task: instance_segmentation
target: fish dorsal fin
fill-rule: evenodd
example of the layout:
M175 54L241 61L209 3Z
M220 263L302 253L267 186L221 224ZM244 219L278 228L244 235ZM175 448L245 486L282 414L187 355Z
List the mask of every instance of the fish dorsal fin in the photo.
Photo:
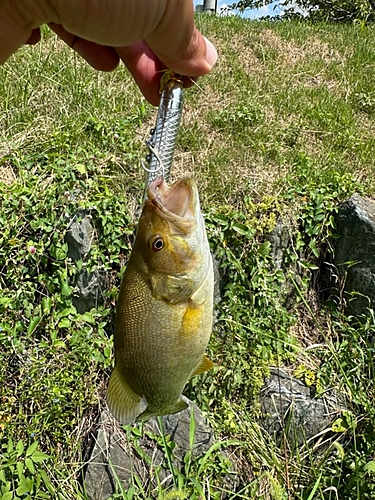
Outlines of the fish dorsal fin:
M136 418L142 410L141 405L141 396L135 393L122 375L117 365L111 375L107 392L107 404L114 417L122 424L131 424L135 422Z
M208 357L204 355L200 363L193 373L192 373L191 377L198 375L207 371L211 369L214 365L214 364Z
M179 399L177 403L173 405L168 407L163 413L156 413L150 410L146 409L142 414L137 417L136 421L140 421L144 422L155 416L167 415L177 413L184 410L189 406L186 402L181 399Z

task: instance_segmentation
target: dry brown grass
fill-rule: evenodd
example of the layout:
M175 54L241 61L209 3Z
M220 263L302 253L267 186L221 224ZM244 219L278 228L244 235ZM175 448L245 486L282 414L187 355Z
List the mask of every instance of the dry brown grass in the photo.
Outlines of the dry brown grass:
M12 167L9 163L4 163L6 164L0 165L0 182L4 183L6 185L11 185L16 180L16 176L14 171Z
M234 52L241 55L241 60L243 64L243 68L248 75L253 75L265 70L261 63L254 50L253 50L248 42L241 34L236 34L232 39L231 43L231 47Z
M329 65L333 61L344 63L346 58L341 53L334 49L327 43L315 36L309 38L307 42L302 45L294 41L286 41L271 29L265 29L259 36L259 43L277 51L280 60L287 66L293 66L308 59L318 59Z

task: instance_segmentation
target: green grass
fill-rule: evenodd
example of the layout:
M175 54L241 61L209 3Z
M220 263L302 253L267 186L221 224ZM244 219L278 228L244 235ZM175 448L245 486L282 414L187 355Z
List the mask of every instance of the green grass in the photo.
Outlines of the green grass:
M375 32L373 27L254 22L232 17L199 16L197 25L218 47L220 58L215 70L188 91L172 176L193 175L198 183L210 241L224 273L223 298L217 308L217 319L208 351L218 367L191 381L186 392L206 413L220 440L219 447L237 455L242 482L238 493L230 492L229 498L356 500L374 498L374 375L372 338L375 325L374 317L362 318L356 326L338 310L330 310L322 303L315 286L317 265L331 252L335 233L335 215L341 202L355 192L370 196L374 193L375 119ZM86 499L81 479L86 458L82 449L98 416L113 359L113 316L122 267L130 254L136 207L141 200L144 177L140 162L146 155L144 144L157 114L142 98L123 66L108 75L93 71L45 29L43 43L22 49L0 69L0 364L0 495L4 500L27 498ZM293 447L287 440L280 448L255 423L259 412L257 395L270 365L280 364L311 379L318 394L333 387L347 400L347 411L337 417L327 446L314 448L312 442ZM173 476L172 489L148 491L136 477L128 491L120 491L112 498L218 498L228 463L218 458L214 449L200 459L186 457L184 470L172 469L173 442L154 438L165 454L165 467ZM85 314L78 314L72 306L74 278L81 266L107 272L111 279L104 305ZM81 207L89 211L98 237L86 261L75 264L68 258L64 239L68 218ZM282 270L274 269L267 236L281 218L289 227L292 243L285 255Z

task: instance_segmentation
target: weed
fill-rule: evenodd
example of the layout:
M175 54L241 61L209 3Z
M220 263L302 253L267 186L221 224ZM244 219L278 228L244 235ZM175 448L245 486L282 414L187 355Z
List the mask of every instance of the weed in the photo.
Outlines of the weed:
M11 438L8 441L2 445L2 451L0 463L0 484L1 498L5 500L34 499L50 498L48 494L43 491L43 487L47 489L49 493L53 493L53 488L49 478L43 469L40 470L39 464L51 458L44 453L37 450L38 443L34 442L25 449L24 443L20 439L15 446Z
M175 157L181 171L193 172L199 185L211 247L219 261L221 297L209 350L217 368L190 382L186 392L206 413L222 441L199 459L187 452L182 469L174 466L175 447L171 438L160 433L154 440L163 452L163 467L173 479L168 489L160 480L155 491L149 492L136 476L127 490L119 485L112 498L219 498L225 491L223 479L230 469L223 451L234 446L244 462L245 473L237 492L226 492L230 498L294 498L303 500L370 499L374 497L373 314L355 324L333 311L316 315L310 299L320 263L332 249L335 236L335 217L340 203L354 192L370 195L374 192L374 32L370 26L267 22L257 23L235 17L200 16L197 21L201 30L217 44L221 57L214 71L186 93L185 119ZM45 28L42 44L21 49L0 71L0 279L0 437L1 441L0 482L2 498L86 498L79 479L83 465L81 449L88 430L87 415L96 415L99 393L112 363L113 312L121 274L130 253L136 207L142 199L143 182L139 160L145 156L144 140L155 117L149 106L144 103L123 66L113 73L94 72ZM348 402L348 408L332 424L332 439L325 452L310 443L279 449L256 423L258 393L270 364L287 364L319 394L333 386ZM80 315L73 306L75 277L80 270L106 272L111 283L103 305ZM91 217L96 239L84 261L71 262L65 238L68 224L81 209ZM275 266L267 234L283 221L291 241L279 267ZM319 338L312 361L293 333L304 328L307 319ZM191 443L194 435L194 420L189 431Z

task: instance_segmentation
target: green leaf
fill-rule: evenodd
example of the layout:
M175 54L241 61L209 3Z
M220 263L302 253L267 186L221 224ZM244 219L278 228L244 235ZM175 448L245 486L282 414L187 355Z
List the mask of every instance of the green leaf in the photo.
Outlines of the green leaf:
M269 241L265 241L258 249L258 251L259 255L264 256L262 257L269 255L271 247L271 245Z
M254 232L248 225L236 222L231 225L232 230L240 234L249 238L252 238Z
M313 500L316 491L320 485L320 483L322 476L323 473L321 472L318 478L315 482L314 486L307 500Z
M16 446L16 449L17 457L19 457L23 454L24 450L24 445L22 441L23 440L19 440Z
M30 458L31 458L34 463L38 463L46 460L50 458L50 456L40 451L35 451Z
M63 341L59 340L55 340L54 342L53 340L53 347L58 349L59 348L65 349L66 347L66 343Z
M96 321L92 314L89 312L85 312L82 316L82 320L90 324L95 324Z
M70 287L67 282L63 281L61 284L61 295L65 297L66 297L70 296L72 292Z
M66 259L68 250L68 245L66 244L62 244L64 245L52 246L51 245L50 251L51 255L58 261L62 261Z
M13 451L14 447L13 442L11 438L9 438L7 445L7 452L10 453Z
M9 492L4 493L1 498L3 499L1 500L13 500L13 494L10 490Z
M77 171L82 174L86 174L87 173L87 169L85 165L83 164L76 164L73 168Z
M27 449L26 453L26 457L28 457L34 453L37 447L38 443L36 441L32 443Z
M37 496L37 498L45 499L47 500L51 500L51 496L50 495L45 493L41 491L38 491ZM35 499L31 499L29 500L33 500Z
M19 481L19 485L17 489L16 490L17 495L20 496L30 493L30 485L27 483L30 483L26 480L25 476L22 476Z
M24 465L23 461L18 461L16 465L18 477L21 478L22 474L23 476L24 469Z
M315 257L319 258L319 250L316 245L316 241L315 239L311 239L309 243L309 247L312 251Z
M27 457L25 460L25 465L30 472L31 474L35 474L35 469L34 464L31 458Z
M340 433L344 432L347 430L347 426L344 425L344 420L341 418L337 418L332 424L331 429L333 432Z
M71 322L69 318L65 317L59 321L58 326L60 328L69 328L71 326Z
M72 306L64 309L60 312L57 314L61 317L67 316L71 314L76 314L77 311L76 311L75 307Z
M343 418L345 421L345 425L346 425L348 429L355 429L357 426L357 420L354 414L349 410L343 410L342 413Z
M365 463L364 470L370 472L375 472L375 461L369 461L366 465Z
M45 486L51 494L55 494L55 490L49 479L49 478L44 470L40 470L38 473L41 478L42 479Z
M135 488L133 484L132 486L128 488L126 493L127 495L127 499L125 500L132 500L134 496L135 490Z
M6 308L14 301L10 298L4 297L0 297L0 305L4 306Z
M109 359L111 357L112 349L110 346L105 346L104 349L104 356Z
M41 304L43 314L47 314L50 312L52 305L52 301L51 297L43 297Z
M27 335L29 336L34 332L40 321L40 316L34 316L30 321L30 323L27 331Z

